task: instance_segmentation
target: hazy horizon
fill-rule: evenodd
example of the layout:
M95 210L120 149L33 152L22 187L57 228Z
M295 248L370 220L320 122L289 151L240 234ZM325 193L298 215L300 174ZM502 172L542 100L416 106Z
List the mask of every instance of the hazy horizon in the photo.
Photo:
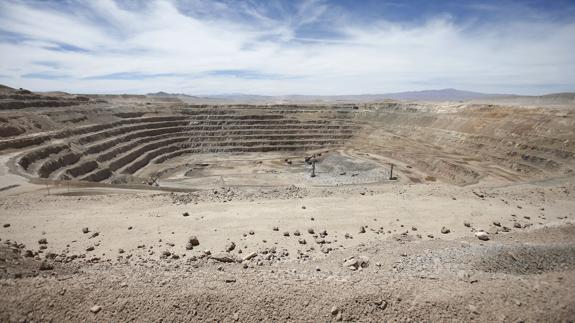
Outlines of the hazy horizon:
M161 91L194 95L219 95L233 93L253 95L363 95L453 88L461 90L494 94L538 95L575 91L575 4L571 1L446 1L432 4L426 1L346 1L342 0L274 1L80 1L14 1L0 0L0 84L40 91L64 91L74 93L142 94Z

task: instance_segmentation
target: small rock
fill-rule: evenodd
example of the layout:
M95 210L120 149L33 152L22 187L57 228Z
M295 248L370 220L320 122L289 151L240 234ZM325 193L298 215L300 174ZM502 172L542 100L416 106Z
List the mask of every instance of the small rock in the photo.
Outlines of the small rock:
M93 233L90 237L91 238L89 239L94 238L99 236L99 232L97 232Z
M515 222L513 226L516 228L522 228L521 224L517 222Z
M288 237L290 236L290 233L286 231L283 233L283 236Z
M48 243L46 238L42 238L38 240L38 244L44 245Z
M442 234L446 234L450 233L450 229L449 229L444 226L443 228L442 226L441 232Z
M344 237L347 239L352 239L353 238L349 233L345 233Z
M192 250L193 248L193 247L192 243L188 242L185 247L186 250Z
M236 279L234 278L226 278L225 281L227 283L232 283L236 282Z
M299 244L305 245L307 243L305 239L301 238L298 240Z
M190 236L188 239L188 243L192 245L193 246L198 246L200 244L198 238L195 236Z
M274 226L273 229L273 231L279 231L279 227L278 226Z
M467 221L465 221L464 224L465 227L471 227L471 223Z
M52 270L54 268L53 265L45 261L43 261L40 265L39 269L42 271L48 270Z
M184 212L182 215L185 217L188 217L190 214L188 212Z
M86 251L90 252L88 251L93 251L95 249L94 246L89 246L86 250Z
M102 310L101 306L96 305L90 308L90 310L91 312L95 314Z
M120 248L118 249L118 253L122 254L126 251L124 249Z
M4 226L2 227L7 228L11 226L12 225L8 223L2 225Z
M254 235L255 234L254 230L250 230L248 233L250 234L248 235Z
M363 226L361 226L359 230L359 233L362 234L366 232L365 227Z
M230 252L234 250L236 246L237 245L233 242L231 242L225 247L227 248L225 248L227 252Z
M125 282L122 282L120 285L120 287L124 288L128 286L129 285Z
M219 254L210 256L210 260L211 259L221 262L228 263L238 262L238 261L233 255L229 254L221 253L223 254Z
M297 230L294 232L294 236L300 236L301 232L300 234L299 230Z
M478 231L480 232L475 232L475 236L480 240L484 241L488 241L490 239L487 233L483 231Z
M333 315L334 315L338 314L339 310L337 306L334 305L331 309L330 313Z
M85 234L89 232L89 228L88 227L84 227L83 229L82 227L82 232Z
M497 221L493 221L493 225L499 227L501 227L501 223Z
M312 228L308 228L307 231L309 234L314 234L314 229Z
M257 252L253 252L247 255L243 258L244 261L249 260L250 260L256 256L257 256Z

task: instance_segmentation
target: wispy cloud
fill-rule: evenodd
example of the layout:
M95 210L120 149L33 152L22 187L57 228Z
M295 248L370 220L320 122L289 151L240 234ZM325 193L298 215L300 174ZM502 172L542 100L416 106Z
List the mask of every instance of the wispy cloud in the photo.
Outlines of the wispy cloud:
M553 8L547 11L514 1L503 2L479 1L464 6L453 2L438 9L415 5L377 1L365 6L347 7L328 1L315 0L301 1L153 1L73 0L62 2L0 0L0 73L9 85L37 90L65 90L75 92L148 92L160 90L201 94L233 92L268 94L355 94L451 87L490 92L537 93L543 91L575 90L575 20L560 12L573 12L575 5L563 4L565 8ZM513 16L512 12L522 12L523 16Z

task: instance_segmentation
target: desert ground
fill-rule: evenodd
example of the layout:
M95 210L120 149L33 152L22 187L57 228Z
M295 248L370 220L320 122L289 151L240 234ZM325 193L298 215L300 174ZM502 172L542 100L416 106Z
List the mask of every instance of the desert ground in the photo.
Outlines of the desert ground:
M513 105L508 102L419 102L391 101L355 103L204 103L174 96L114 95L76 95L58 92L38 93L1 87L0 95L0 322L79 322L301 321L564 322L575 321L575 103L524 99Z

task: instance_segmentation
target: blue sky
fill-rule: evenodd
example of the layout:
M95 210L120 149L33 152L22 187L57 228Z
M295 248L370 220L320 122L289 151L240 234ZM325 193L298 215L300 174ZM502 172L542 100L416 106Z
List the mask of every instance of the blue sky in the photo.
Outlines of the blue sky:
M366 0L244 0L157 0L83 0L36 1L0 0L0 84L41 91L58 90L80 93L143 93L161 91L195 94L241 93L275 95L298 94L360 94L446 88L454 88L494 93L540 94L575 90L575 0L494 1Z

